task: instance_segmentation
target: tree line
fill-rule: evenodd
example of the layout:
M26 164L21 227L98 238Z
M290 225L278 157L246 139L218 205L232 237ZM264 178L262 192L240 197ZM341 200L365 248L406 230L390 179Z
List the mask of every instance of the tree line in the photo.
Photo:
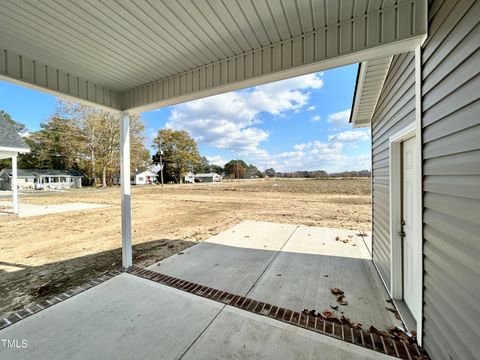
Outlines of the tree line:
M153 141L156 152L152 158L154 163L163 166L163 174L165 182L172 182L179 183L183 182L186 174L190 172L195 174L202 173L216 173L225 177L234 179L237 178L257 178L265 176L255 165L248 165L242 160L231 160L223 166L208 163L208 159L200 154L196 141L185 130L161 129Z
M30 153L19 156L19 169L51 169L71 171L83 176L84 185L100 185L104 187L113 184L119 175L120 137L119 115L84 105L63 100L59 100L54 114L47 120L40 124L40 129L23 137L31 149ZM157 151L152 157L145 145L145 125L139 115L130 115L131 166L132 172L143 169L152 164L162 165L164 182L183 183L186 173L216 173L230 179L249 179L269 177L290 178L362 177L370 177L370 171L349 171L329 174L322 170L311 171L277 172L271 167L262 172L254 165L239 159L232 159L223 166L208 163L208 159L200 154L196 141L184 130L160 129L153 141L153 148ZM18 133L24 134L28 131L25 126L13 120L9 114L0 109L1 114L5 120L12 124ZM0 160L0 169L11 166L10 160Z
M40 124L40 130L29 133L24 139L31 149L30 153L19 155L18 166L22 169L46 169L67 170L83 176L84 185L101 185L105 187L113 183L119 173L120 139L119 115L84 105L62 100L58 100L55 113L47 120ZM130 117L131 155L131 169L145 166L150 160L149 152L145 145L145 125L138 115L134 115ZM23 134L27 131L24 125L13 120L9 114L2 111L3 118L15 127L18 133ZM1 160L0 168L10 167L10 160Z
M270 173L279 178L329 178L352 177L371 177L371 170L349 171L338 172L332 173L328 173L324 170L306 171L282 172L276 172L272 169L268 169Z

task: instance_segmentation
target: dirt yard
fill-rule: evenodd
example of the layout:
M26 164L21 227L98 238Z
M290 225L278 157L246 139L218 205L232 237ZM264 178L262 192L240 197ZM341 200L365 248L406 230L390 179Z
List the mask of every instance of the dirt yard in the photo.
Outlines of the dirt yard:
M252 220L365 230L370 230L371 205L370 200L370 179L306 180L275 180L271 179L209 184L132 187L132 208L134 263L141 266L154 263L245 220ZM63 204L77 202L99 203L113 205L106 208L26 218L0 216L0 314L21 308L28 304L65 291L107 271L121 266L120 209L119 188L105 189L85 189L63 193L20 197L22 202L33 204Z

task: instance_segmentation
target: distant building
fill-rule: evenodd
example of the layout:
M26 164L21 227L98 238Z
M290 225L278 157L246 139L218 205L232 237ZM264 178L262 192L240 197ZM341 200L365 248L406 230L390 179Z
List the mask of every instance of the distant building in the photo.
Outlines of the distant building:
M190 172L185 176L185 183L206 182L217 182L221 181L222 177L219 174L215 173L195 174L194 174Z
M21 190L32 189L38 190L81 188L81 181L82 177L76 173L62 170L18 169L17 182L17 188ZM12 190L12 177L13 179L12 169L2 169L0 172L0 189L5 190Z
M136 185L158 184L158 177L157 173L149 169L145 170L145 171L135 174L134 181L133 183Z

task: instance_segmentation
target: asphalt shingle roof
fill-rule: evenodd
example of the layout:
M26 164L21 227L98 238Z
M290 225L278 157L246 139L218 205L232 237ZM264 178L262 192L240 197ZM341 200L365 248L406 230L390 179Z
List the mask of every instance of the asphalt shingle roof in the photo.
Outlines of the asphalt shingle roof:
M18 135L12 125L5 120L0 113L0 147L12 148L19 149L29 149L28 145L25 142L20 135Z

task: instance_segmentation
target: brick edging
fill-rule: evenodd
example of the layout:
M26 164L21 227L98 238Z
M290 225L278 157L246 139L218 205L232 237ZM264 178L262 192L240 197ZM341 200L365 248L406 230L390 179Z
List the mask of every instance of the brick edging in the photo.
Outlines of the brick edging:
M75 287L63 293L54 296L48 299L43 300L37 303L33 303L26 307L17 311L8 313L0 317L0 330L1 330L17 322L43 310L56 304L66 300L84 291L102 283L124 272L124 270L114 270L106 273L98 278L90 280L83 284Z
M260 315L275 319L292 325L297 326L375 351L402 359L429 359L424 349L415 344L411 344L402 340L397 340L378 334L367 332L359 328L355 328L318 317L315 317L273 305L198 284L166 275L161 273L133 266L127 270L128 273L165 285L196 295Z

